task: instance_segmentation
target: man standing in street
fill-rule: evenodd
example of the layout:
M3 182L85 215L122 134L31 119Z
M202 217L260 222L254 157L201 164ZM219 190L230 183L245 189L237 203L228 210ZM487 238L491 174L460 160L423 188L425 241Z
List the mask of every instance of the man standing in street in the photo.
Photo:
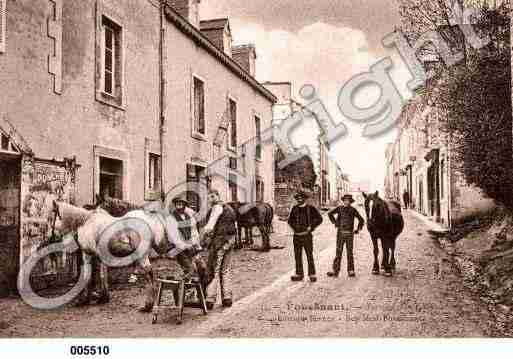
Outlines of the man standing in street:
M410 196L408 191L406 189L403 194L403 200L405 208L405 209L409 209L410 205Z
M236 228L236 215L232 208L221 201L219 192L216 190L209 190L208 199L210 207L207 218L207 223L204 229L204 234L208 239L208 265L209 277L213 279L207 289L207 308L212 309L217 300L218 288L220 288L222 303L223 307L232 307L231 268L231 259L237 231Z
M297 203L292 209L289 216L288 223L293 230L294 234L293 239L296 269L296 274L290 278L293 281L302 281L304 277L302 252L305 251L308 264L308 274L311 282L317 281L313 253L313 233L318 226L322 223L322 217L316 207L306 204L307 194L300 190L294 197Z
M336 255L333 264L333 271L326 274L330 277L338 277L340 270L344 244L346 245L347 257L347 264L348 276L351 277L355 276L353 251L354 235L363 229L364 223L364 219L352 205L354 202L352 195L347 194L342 197L343 205L331 210L328 214L330 220L337 228L337 232ZM355 218L358 219L358 228L356 232L354 230L354 222Z

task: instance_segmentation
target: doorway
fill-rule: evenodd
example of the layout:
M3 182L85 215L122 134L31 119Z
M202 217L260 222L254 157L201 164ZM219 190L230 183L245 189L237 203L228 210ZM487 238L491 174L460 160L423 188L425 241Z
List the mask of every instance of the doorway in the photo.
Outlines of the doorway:
M19 271L20 251L20 200L21 178L21 155L0 151L0 297L4 297L16 292L16 288L17 276Z

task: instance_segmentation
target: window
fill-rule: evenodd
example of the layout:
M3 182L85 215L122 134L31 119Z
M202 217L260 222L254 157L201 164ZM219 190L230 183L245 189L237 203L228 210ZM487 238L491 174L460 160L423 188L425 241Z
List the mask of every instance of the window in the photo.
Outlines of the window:
M264 200L264 183L262 179L261 178L257 178L256 181L256 201L259 202L263 202Z
M0 134L1 140L1 149L7 151L9 150L9 138L3 134Z
M122 28L117 24L105 16L102 16L102 42L101 46L102 50L101 55L102 56L101 61L102 66L100 75L102 80L100 85L101 90L102 100L121 107L122 103Z
M235 101L231 99L229 101L229 105L230 127L230 131L229 146L232 150L237 148L237 105Z
M186 178L188 187L187 194L187 199L190 204L191 208L196 211L200 211L201 207L200 198L197 192L198 189L195 184L203 181L206 182L207 188L210 188L210 181L206 174L207 174L206 167L196 165L192 164L186 164Z
M228 182L229 187L229 191L231 198L231 202L237 202L238 200L238 196L237 179L237 175L235 174L230 173L229 176L229 184Z
M445 181L445 160L442 160L440 166L440 197L443 198L445 197L445 187L444 189Z
M256 137L256 146L255 150L256 152L255 157L258 161L262 159L262 147L261 128L261 120L259 117L255 117Z
M160 172L161 160L159 155L153 153L149 153L148 158L148 164L147 187L150 193L160 192L161 188L160 184L161 180Z
M238 168L238 163L237 158L233 157L230 157L229 160L229 167L231 170L235 170L235 172Z
M7 0L0 0L0 53L1 53L5 52L6 40L6 23L7 19L6 14L6 4Z
M100 195L118 199L123 199L123 161L104 157L100 157L100 174L99 185Z
M205 112L205 101L204 82L196 77L194 77L194 117L193 132L197 134L206 135Z

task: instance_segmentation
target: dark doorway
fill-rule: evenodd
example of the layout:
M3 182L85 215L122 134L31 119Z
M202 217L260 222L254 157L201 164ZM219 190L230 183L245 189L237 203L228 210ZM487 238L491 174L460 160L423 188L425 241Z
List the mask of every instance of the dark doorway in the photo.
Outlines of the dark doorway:
M100 157L100 177L99 186L100 194L105 197L109 197L118 199L123 200L123 161L104 157Z
M19 270L20 252L20 240L19 236L20 228L20 199L21 177L21 163L20 156L12 154L4 153L0 152L0 256L0 297L4 297L12 293L16 293L16 283Z

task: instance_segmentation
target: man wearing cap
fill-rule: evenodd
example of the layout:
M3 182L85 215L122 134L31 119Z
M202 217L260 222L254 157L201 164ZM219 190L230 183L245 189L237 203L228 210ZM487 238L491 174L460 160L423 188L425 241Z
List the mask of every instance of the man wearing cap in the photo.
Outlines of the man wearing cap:
M178 232L185 245L177 251L177 254L175 258L182 269L184 273L184 277L189 277L196 271L201 280L205 270L204 266L198 254L202 249L199 240L199 235L197 229L197 224L195 218L195 212L190 207L185 195L181 195L174 198L172 202L175 208L170 213L173 218L177 221L178 227Z
M306 204L307 194L300 190L294 197L297 203L292 209L288 219L288 223L294 232L293 240L296 269L296 274L290 278L293 281L302 281L304 277L302 253L304 248L307 257L308 267L308 274L311 282L316 282L316 276L315 265L313 255L313 233L318 226L322 223L322 217L316 207Z
M200 244L194 210L188 207L189 205L185 195L173 197L172 204L169 208L169 216L166 220L166 231L171 247L166 257L176 260L182 269L183 273L183 280L190 280L194 273L197 273L200 282L205 288L207 279L206 272L206 267L199 254L202 249ZM143 312L150 312L153 308L156 289L154 286L148 286L146 290L146 295L145 304L139 310Z
M342 197L343 205L331 210L328 214L330 220L337 228L337 234L336 255L333 264L333 271L326 274L330 277L338 277L340 270L344 244L346 245L347 257L347 262L348 276L353 277L355 276L353 251L354 235L363 229L364 223L364 219L352 205L354 202L352 195L347 194ZM354 232L354 222L355 218L358 219L358 229Z
M208 222L204 228L204 234L208 241L208 275L212 280L207 289L207 308L212 309L217 300L218 288L220 288L222 303L223 307L232 307L232 297L231 278L232 274L231 265L231 259L237 231L236 226L236 214L232 208L221 201L219 192L216 190L210 190L208 196L208 201L211 207L208 213L207 218Z

